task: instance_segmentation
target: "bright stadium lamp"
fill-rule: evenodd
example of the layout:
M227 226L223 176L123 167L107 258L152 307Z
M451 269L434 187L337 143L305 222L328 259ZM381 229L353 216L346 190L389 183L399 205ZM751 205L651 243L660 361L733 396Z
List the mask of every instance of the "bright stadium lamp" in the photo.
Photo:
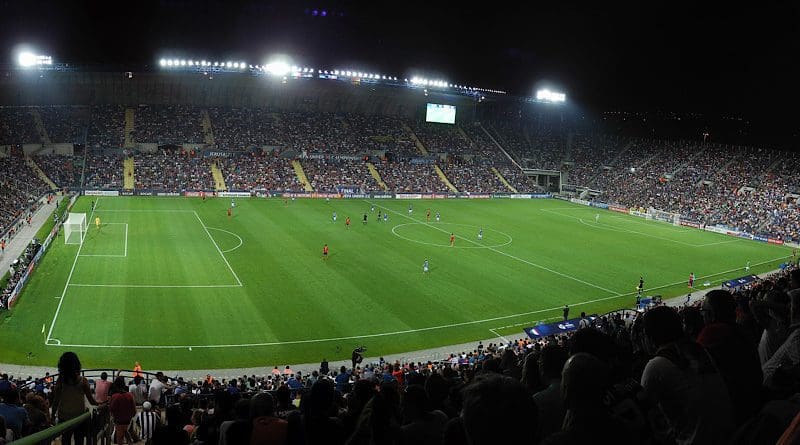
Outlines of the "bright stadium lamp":
M30 52L21 52L18 56L18 64L23 67L29 67L35 65L36 61L36 55Z
M289 64L283 61L272 61L274 62L267 63L264 67L265 71L272 75L279 76L284 76L289 73L291 68Z
M247 66L245 62L239 62L240 69L245 69Z
M545 102L557 103L561 103L565 102L566 97L564 93L557 92L551 91L548 89L542 89L537 91L536 95L536 99Z
M162 67L166 66L166 60L162 58L159 62L160 66L162 66Z

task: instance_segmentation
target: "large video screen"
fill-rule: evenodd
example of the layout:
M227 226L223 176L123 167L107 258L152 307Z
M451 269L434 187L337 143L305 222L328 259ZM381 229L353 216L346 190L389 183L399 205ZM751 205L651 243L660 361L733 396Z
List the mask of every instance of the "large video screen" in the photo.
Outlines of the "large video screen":
M440 123L455 124L456 108L455 106L440 104L428 103L427 106L426 121Z

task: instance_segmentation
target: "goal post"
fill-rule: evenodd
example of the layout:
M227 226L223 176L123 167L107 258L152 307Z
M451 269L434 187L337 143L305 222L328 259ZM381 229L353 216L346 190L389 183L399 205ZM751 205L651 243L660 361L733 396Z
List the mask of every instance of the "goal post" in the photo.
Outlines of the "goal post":
M87 217L85 213L69 213L67 220L63 223L65 244L82 244L87 230Z

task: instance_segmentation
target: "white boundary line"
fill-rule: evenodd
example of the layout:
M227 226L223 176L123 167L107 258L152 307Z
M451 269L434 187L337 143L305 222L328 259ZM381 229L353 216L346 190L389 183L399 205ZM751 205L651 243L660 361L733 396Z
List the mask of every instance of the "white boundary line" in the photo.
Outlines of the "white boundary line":
M209 237L226 264L238 283L238 287L242 287L242 283L238 276L232 268L224 254L221 250L216 242L209 232L207 227L199 216L196 211L192 211Z
M494 321L512 319L517 317L562 310L563 306L548 308L489 318L481 320L475 320L421 328L389 332L361 335L328 338L251 343L235 344L201 345L114 345L46 343L51 346L94 348L141 349L173 349L204 348L208 349L217 348L258 347L316 343L382 337L438 330L486 323ZM566 303L573 307L590 304L635 295L636 291L629 293L600 298L592 300L570 303ZM647 292L687 283L684 279L680 281L646 289ZM705 276L696 277L696 281L741 270L744 268L737 268ZM787 258L782 255L781 257L750 265L757 266Z
M122 258L127 257L128 233L128 223L103 223L103 225L125 225L125 232L124 251L123 255L111 254L83 254L79 257L101 257Z
M82 284L70 283L69 287L96 287L119 288L234 288L243 287L238 284L206 285L155 285L145 284L141 285L137 284Z
M564 214L546 209L540 209L546 212L566 218L576 219L582 224L591 227L602 230L614 231L615 232L636 234L665 241L670 242L689 247L703 247L731 242L740 241L737 239L718 243L694 244L654 235L633 230L615 227L600 223L591 224L586 222L583 218ZM679 232L682 234L688 232Z
M75 256L75 258L63 290L55 313L44 344L48 344L51 339L51 337L59 312L64 300L65 295L69 286L70 282L72 276L83 246L85 242L85 238L84 241L80 244ZM95 209L99 203L101 197L98 197L93 207L88 219L90 222Z
M609 293L617 295L622 295L617 292L606 288L554 270L515 256L499 250L493 247L485 247L471 240L470 238L462 237L461 239L486 249L527 264L532 266L572 280ZM367 202L383 209L404 217L411 220L430 227L445 233L451 233L427 222L416 220L416 219L374 203L364 200Z
M179 209L155 209L151 210L137 209L104 209L96 210L94 211L105 212L133 213L141 212L142 213L164 212L173 213L197 213L193 210Z
M212 227L206 227L208 228L206 229L219 231L227 233L236 237L239 239L239 243L236 247L222 251L224 253L228 253L232 251L237 249L243 245L243 241L241 237L234 233L226 230Z
M424 242L410 238L405 237L397 233L395 229L405 226L423 224L420 222L413 223L406 223L395 225L391 230L394 235L401 239L412 242L435 247L451 247L446 244L439 244ZM501 247L509 244L514 241L511 236L505 233L487 227L486 230L500 234L508 238L508 241L502 244L496 244L487 246L479 244L474 247L454 246L455 248L464 249L484 249ZM438 224L446 224L469 227L480 228L479 226L465 224L447 223L435 223Z

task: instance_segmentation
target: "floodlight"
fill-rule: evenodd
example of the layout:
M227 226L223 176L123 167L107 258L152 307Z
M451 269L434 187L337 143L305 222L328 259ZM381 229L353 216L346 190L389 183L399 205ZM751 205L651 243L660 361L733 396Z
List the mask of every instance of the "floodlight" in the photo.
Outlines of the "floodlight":
M244 62L239 62L239 65L240 69L245 69L247 66L248 65Z
M36 61L36 57L33 53L27 52L21 52L18 57L18 62L20 66L27 67L35 65Z
M347 76L352 76L352 72L348 70L346 73Z
M174 63L172 59L168 59L170 60L167 60L167 66L173 66Z
M194 66L194 61L190 59L188 62L189 67L190 66Z
M229 61L226 63L226 67L229 68L231 68L233 65L233 63Z
M543 89L536 92L536 99L547 102L560 103L565 102L566 97L564 93L555 92L548 89Z
M162 58L159 62L160 66L166 66L166 60Z
M279 61L275 61L269 63L264 66L264 69L269 73L276 76L284 76L291 70L289 65L285 62ZM295 67L290 67L292 68L297 68Z

